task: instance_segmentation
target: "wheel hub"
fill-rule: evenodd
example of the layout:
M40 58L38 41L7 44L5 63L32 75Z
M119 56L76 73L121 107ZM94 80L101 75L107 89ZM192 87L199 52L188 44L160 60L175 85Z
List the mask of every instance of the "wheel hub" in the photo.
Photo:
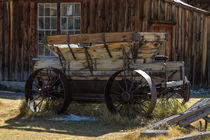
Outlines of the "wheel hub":
M123 92L121 96L123 100L123 101L128 102L131 100L131 94L128 92Z
M45 88L45 89L42 90L41 93L40 93L42 97L48 97L49 93L49 90Z

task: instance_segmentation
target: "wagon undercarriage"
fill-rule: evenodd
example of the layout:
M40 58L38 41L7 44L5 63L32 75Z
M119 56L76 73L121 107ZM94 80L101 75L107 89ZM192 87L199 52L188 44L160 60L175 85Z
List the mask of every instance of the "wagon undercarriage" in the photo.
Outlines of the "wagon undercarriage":
M38 112L51 109L59 113L64 112L68 107L71 101L86 102L105 102L110 112L124 115L135 116L135 114L144 114L150 116L155 107L158 98L163 98L167 99L177 94L183 98L183 102L188 101L190 96L190 83L185 76L184 71L184 62L167 62L167 57L159 55L159 51L167 39L167 35L164 33L144 33L124 32L122 33L105 33L91 34L67 35L48 36L45 43L47 47L51 49L54 54L58 57L58 60L37 61L34 68L37 70L30 75L26 83L25 92L25 96L28 104L33 111ZM73 47L69 44L75 44L77 43L87 44L85 47ZM86 46L90 43L99 43L95 46ZM148 58L151 58L151 62L147 63L144 61ZM61 47L57 44L67 44Z

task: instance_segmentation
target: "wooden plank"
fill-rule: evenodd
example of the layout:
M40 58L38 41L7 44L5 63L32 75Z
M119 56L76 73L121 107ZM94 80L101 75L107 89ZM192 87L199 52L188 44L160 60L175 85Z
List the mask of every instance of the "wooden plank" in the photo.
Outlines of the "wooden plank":
M119 6L120 4L119 13L119 19L118 26L119 24L118 28L118 31L122 32L123 30L124 32L125 20L125 14L126 4L126 0L120 0Z
M140 28L141 27L140 22L140 1L138 0L136 0L134 4L135 8L135 30L133 31L136 31L140 32L141 31Z
M97 24L97 32L105 32L104 27L105 13L104 9L105 11L104 6L104 0L98 0L98 4L96 5L98 5L97 10L97 21L98 19Z
M177 137L170 139L171 140L186 140L199 139L197 140L202 139L208 139L210 136L210 132L208 131L206 132L202 132L198 134L190 135L183 136Z
M3 25L3 18L4 20L3 16L4 12L3 10L4 6L3 3L4 5L3 1L0 1L0 81L4 80L4 75L3 70L4 72L3 67L4 69L3 64L3 58L4 54L3 47L4 47L3 42L3 34L4 30Z
M131 0L133 1L130 1L130 27L131 25L130 29L132 29L129 31L135 31L135 12L136 14L135 9L135 5L137 5L136 1L135 0Z
M116 42L122 42L141 41L166 41L167 38L165 33L146 32L137 32L139 33L131 32L117 32L113 33L104 33L86 34L79 34L71 35L70 38L70 42L71 44L84 43L86 44L91 43L104 43L104 38L105 40L105 42L109 43ZM49 44L67 44L67 35L56 35L52 36L46 36L46 43ZM105 38L102 37L105 36Z
M150 1L147 0L143 0L144 6L144 13L143 18L144 16L143 23L142 31L147 32L148 28L148 10L150 2Z
M118 27L118 22L119 14L118 16L119 12L118 14L119 9L118 5L119 5L116 0L112 1L114 0L112 0L111 4L112 2L112 20L111 18L112 24L112 30L110 31L115 32L117 32L118 28L117 25Z
M200 64L199 62L200 69L199 73L200 77L200 81L202 84L201 85L205 84L203 83L205 78L204 76L203 78L203 60L202 62L203 58L204 52L203 54L204 46L204 30L207 30L208 28L205 29L204 26L204 24L205 20L204 22L205 18L204 15L201 15L201 20L200 25L201 23L200 28L200 45L199 49L200 47L199 54L199 60Z
M30 7L29 2L24 2L23 15L24 18L23 19L24 24L23 25L23 39L22 54L23 54L22 58L23 59L21 60L25 62L22 62L23 68L22 76L22 80L26 80L28 76L29 66L29 46L28 42L30 38L29 29L30 15L29 17L30 10L29 5Z
M23 1L19 1L18 4L18 13L21 13L16 15L16 16L18 16L17 20L18 18L17 24L21 25L21 26L18 27L17 33L18 39L16 40L18 40L17 44L18 42L17 52L18 56L17 61L17 79L18 81L22 81L22 79L23 75L22 77L23 69L23 60L22 62L23 58L22 56L23 54L22 49L22 45L23 41L22 43L23 32L23 28L21 22L23 19L23 3L24 3Z
M105 30L106 32L110 32L111 30L112 24L111 26L112 12L111 4L112 0L105 0Z
M173 27L172 42L172 53L173 51L172 56L172 60L175 61L176 59L176 46L177 48L176 41L176 25L174 26ZM173 20L176 24L177 20L176 11L176 8L173 4L172 9L172 14Z
M193 16L193 48L192 46L193 50L192 48L193 52L193 72L192 70L193 74L192 80L193 78L192 83L192 87L194 88L195 87L195 83L196 69L196 57L197 59L196 55L197 51L196 49L197 43L196 39L197 29L197 15L194 11Z
M89 18L90 22L88 29L88 33L95 33L96 32L95 28L96 30L95 26L96 27L95 23L96 15L95 16L96 12L96 7L95 6L96 0L91 0L90 3L90 9L89 7L90 20Z
M16 46L17 46L16 42L17 38L16 33L17 30L16 30L18 25L14 24L15 22L16 24L17 18L16 14L15 16L17 9L17 2L15 1L14 0L12 8L13 10L13 18L12 33L12 39L13 37L12 42L12 47L13 45L12 52L12 64L11 62L12 66L12 80L15 81L16 79L16 68L17 70L16 63L17 59L16 58L16 52L17 54L16 50Z
M128 26L127 28L128 24L128 15L129 17L128 13L129 15L128 11L128 7L129 3L128 5L128 0L125 0L125 13L124 18L125 16L125 19L124 23L125 21L124 30L126 33L128 30Z
M33 68L33 62L32 60L35 56L36 58L36 48L37 44L35 36L36 36L36 31L35 33L36 27L35 29L36 21L36 17L35 12L36 14L35 8L36 6L34 2L31 2L30 5L30 31L31 35L30 39L31 38L29 46L30 46L29 51L30 49L29 60L29 74L32 72Z
M182 59L181 60L182 56L182 48L181 44L182 46L181 42L182 36L181 30L182 22L182 9L180 6L178 9L178 19L179 17L178 24L178 60L181 61Z
M182 16L181 33L181 47L182 53L181 60L184 61L185 61L185 38L186 36L185 31L186 27L185 23L186 19L185 21L186 15L185 14L185 10L182 10L181 14Z
M195 79L197 83L196 82L196 86L200 86L201 85L200 81L201 83L201 78L202 74L200 73L201 71L201 67L200 63L201 65L200 60L201 62L200 57L200 53L201 49L200 51L201 43L201 39L200 41L201 37L201 15L199 14L197 14L197 25L196 40L196 44L197 42L196 49L197 53L196 54L196 61L195 63L196 67L195 71L196 71L195 75Z
M156 137L160 135L168 136L169 132L169 130L141 130L140 135L142 137Z
M208 44L207 50L207 54L210 54L210 28L208 28L208 38L207 39L208 41L207 46ZM208 71L207 70L208 77L208 87L210 84L210 65L207 65L208 69L207 67ZM207 55L207 64L209 64L210 62L210 55ZM210 23L210 17L208 17L208 26Z
M189 11L188 10L184 11L186 12L185 15L186 15L185 24L185 51L184 58L186 67L185 72L187 77L189 77L189 62L190 64L189 59L189 50L190 52L189 47Z
M191 11L189 14L189 27L188 25L189 31L189 41L188 39L189 44L188 42L189 48L188 46L189 50L188 48L189 52L188 50L189 54L189 59L188 57L189 61L188 64L189 62L189 64L187 68L189 69L188 72L188 76L190 77L188 77L191 82L192 80L192 44L193 40L192 42L193 38L193 14Z
M139 18L140 22L139 27L139 31L143 31L143 21L144 15L143 17L144 11L143 12L144 8L143 5L144 7L144 3L141 1L139 4L140 4L139 8L140 6L140 12L139 10L140 13ZM151 15L150 14L150 16L151 16Z
M210 104L208 104L210 103L206 104L201 107L196 107L190 110L186 111L179 116L167 122L171 125L175 124L184 119L197 113L203 110L208 109L210 108Z
M8 74L9 72L8 76L9 74L9 79L10 81L13 80L14 74L13 76L13 72L14 66L13 68L14 64L13 66L13 59L14 61L13 56L14 56L13 51L14 53L13 48L13 44L14 46L13 42L14 38L13 40L13 31L14 33L13 28L13 22L14 24L13 19L14 18L13 11L13 3L15 2L11 1L8 3L10 3L9 6L10 20L9 18L10 24L10 28L9 26L10 30L10 47L9 52L10 50L9 63L9 69L10 67Z
M109 54L104 46L105 45L94 46L88 47L88 52L90 55L92 59L122 59L123 57L123 52L122 54L123 49L125 49L125 53L129 58L133 58L133 56L130 52L132 51L132 47L130 43L114 43L109 45L108 44L108 48L111 54L112 54L112 58L110 58ZM148 42L141 45L137 52L137 58L150 58L159 53L160 48L161 50L161 45L157 43L157 44ZM82 47L78 47L80 48L72 48L77 60L84 60L88 59L86 58L85 49ZM68 47L63 47L59 49L66 60L74 60L74 59L69 50ZM49 46L49 47L55 55L59 57L56 46Z
M191 123L199 119L203 119L201 118L208 116L210 113L210 108L203 110L189 117L185 118L185 119L180 121L179 124L182 128L183 127L187 126Z
M82 33L88 33L88 28L90 23L89 22L89 9L88 11L89 7L89 0L84 0L83 3L83 10L81 10L82 12L83 23L81 27L82 27L81 31L82 29Z
M9 17L9 2L5 2L4 13L5 14L4 17L4 30L5 28L4 33L4 37L5 53L5 66L4 64L5 70L5 79L6 81L9 80L9 60L10 50L9 52L10 46L10 40L9 42L10 37L10 33L9 29L10 31L9 24L10 26Z
M203 50L202 54L203 52L202 57L202 69L203 67L202 71L202 75L205 79L206 80L208 79L204 77L206 77L206 70L207 58L207 54L208 40L208 31L209 29L207 28L210 28L208 25L208 18L209 17L205 16L204 23L204 30L203 45Z

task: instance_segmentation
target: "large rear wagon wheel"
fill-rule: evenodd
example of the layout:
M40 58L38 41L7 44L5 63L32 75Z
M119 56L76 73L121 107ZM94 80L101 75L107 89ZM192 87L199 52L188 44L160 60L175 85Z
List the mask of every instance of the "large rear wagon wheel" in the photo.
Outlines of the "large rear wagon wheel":
M70 89L69 87L69 83L67 79L63 73L59 70L54 68L44 68L37 70L30 75L26 82L25 89L25 98L28 105L33 112L53 111L54 112L59 114L65 112L68 107L70 103L71 99Z
M112 75L108 81L105 90L105 101L106 105L110 112L114 113L118 113L122 116L132 117L136 117L137 115L142 114L140 115L150 116L153 111L155 107L157 98L157 94L155 85L148 74L141 70L132 70L128 71L124 70L121 70Z

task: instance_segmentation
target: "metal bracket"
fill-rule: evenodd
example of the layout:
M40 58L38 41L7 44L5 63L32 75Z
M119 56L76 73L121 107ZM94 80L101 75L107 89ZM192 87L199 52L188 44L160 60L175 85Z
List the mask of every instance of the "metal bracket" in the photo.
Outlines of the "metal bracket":
M126 54L124 45L121 45L122 52L123 58L123 69L127 70L126 71L130 69L129 60L127 55Z
M106 49L110 57L112 58L111 52L110 52L108 47L106 43L105 32L104 34L103 32L102 37L104 44L104 46Z
M89 68L91 74L93 75L93 62L91 57L88 51L88 48L86 47L84 47L85 51L86 59L88 64L88 68Z
M68 47L74 59L76 60L76 57L71 47L70 46L70 35L68 33L67 37L67 41Z
M132 37L132 40L135 41L140 41L141 39L140 33L134 33Z
M66 61L59 48L57 47L56 46L58 56L59 58L59 60L64 72L65 72L66 68ZM64 60L65 63L63 63Z

